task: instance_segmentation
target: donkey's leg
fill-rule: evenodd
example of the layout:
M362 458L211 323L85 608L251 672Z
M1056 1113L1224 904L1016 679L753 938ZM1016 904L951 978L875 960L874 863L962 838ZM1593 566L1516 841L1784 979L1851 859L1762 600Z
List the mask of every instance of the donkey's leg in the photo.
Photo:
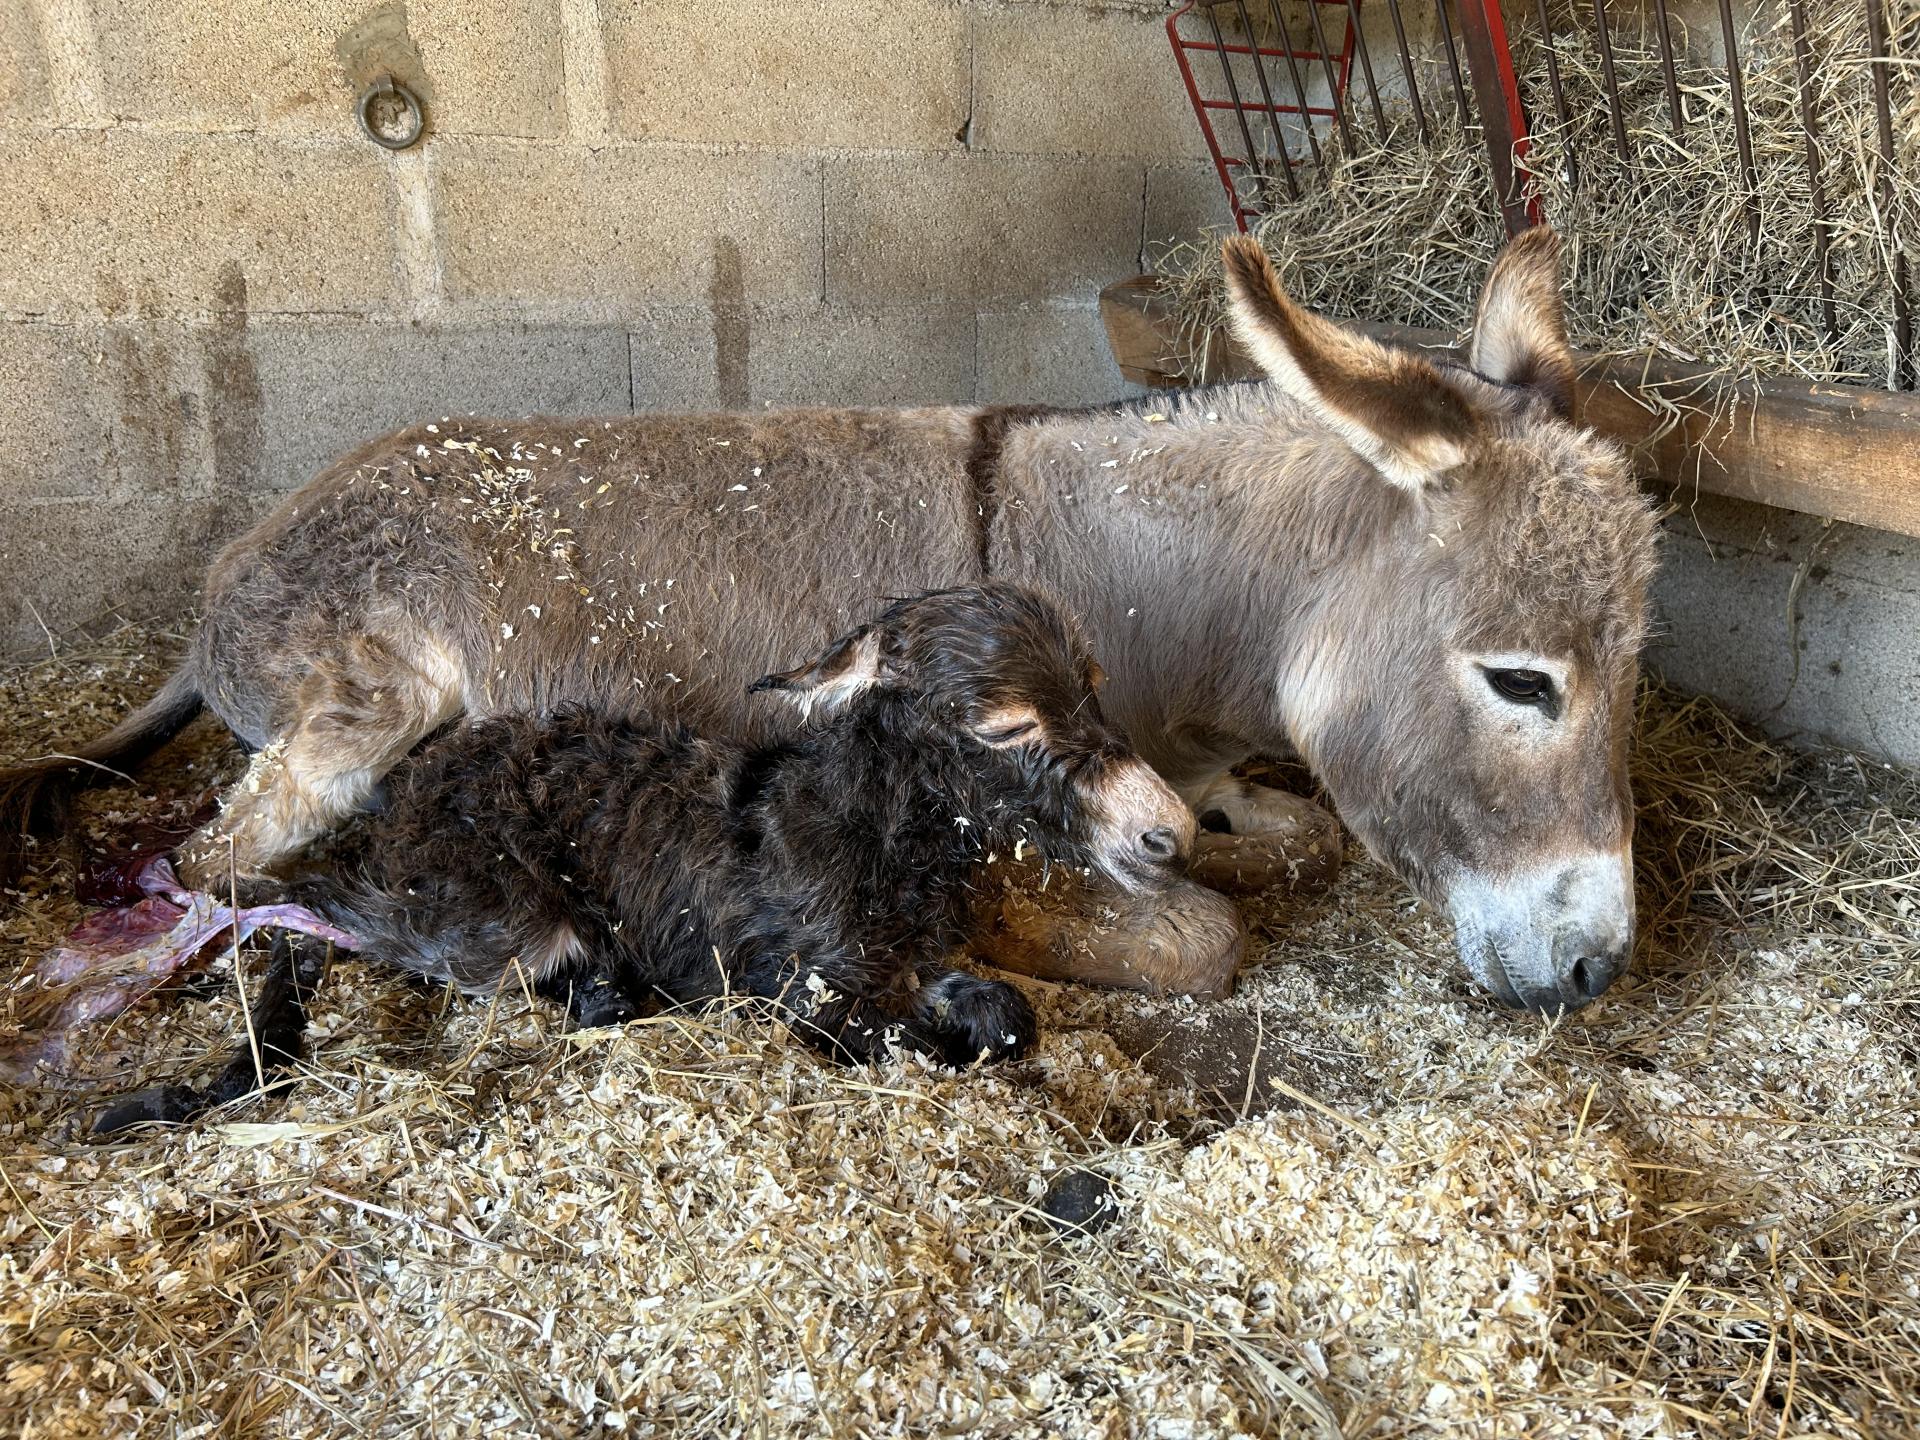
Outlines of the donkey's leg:
M1219 998L1230 993L1246 947L1246 932L1237 906L1224 895L1188 880L1144 896L1127 895L1058 870L1048 874L1038 865L1001 862L995 867L975 915L974 944L984 959L1000 968L1040 978L1164 994Z
M130 1094L103 1109L95 1119L92 1134L105 1138L144 1123L178 1124L256 1091L271 1095L292 1082L284 1076L303 1054L307 1006L325 968L325 945L283 932L274 937L268 969L256 999L248 1006L251 1039L241 1043L220 1073L203 1088L176 1083L153 1086Z
M1222 772L1208 779L1176 787L1195 812L1201 828L1190 873L1200 883L1235 894L1284 889L1298 893L1321 889L1333 881L1341 864L1342 848L1339 824L1327 810L1301 797Z
M421 739L462 709L463 671L450 650L421 635L407 640L368 634L354 637L336 654L320 659L296 692L293 723L254 758L245 777L228 792L222 814L180 848L179 869L183 882L192 888L218 890L226 883L230 863L241 875L258 875L366 805L385 773Z

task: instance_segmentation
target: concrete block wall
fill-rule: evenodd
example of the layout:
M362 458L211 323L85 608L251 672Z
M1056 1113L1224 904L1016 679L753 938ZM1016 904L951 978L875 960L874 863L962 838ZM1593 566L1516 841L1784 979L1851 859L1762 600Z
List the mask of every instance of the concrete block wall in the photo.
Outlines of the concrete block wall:
M1011 399L1080 403L1122 393L1094 308L1099 287L1139 270L1146 243L1226 216L1162 38L1162 0L807 0L739 0L727 7L681 0L249 0L0 0L0 656L38 651L76 627L185 605L217 544L353 443L425 414ZM421 94L430 122L423 142L396 154L360 133L353 108L360 89L389 72Z
M1227 210L1164 47L1164 0L740 0L722 9L688 0L298 0L0 0L0 657L39 651L80 626L183 607L217 545L355 442L424 415L983 400L1094 402L1124 390L1105 346L1094 297L1164 241L1227 222ZM1670 522L1655 667L1778 731L1920 762L1920 549L1913 542L1753 507L1706 500ZM430 117L425 141L396 155L366 141L352 116L359 89L390 72L422 94Z

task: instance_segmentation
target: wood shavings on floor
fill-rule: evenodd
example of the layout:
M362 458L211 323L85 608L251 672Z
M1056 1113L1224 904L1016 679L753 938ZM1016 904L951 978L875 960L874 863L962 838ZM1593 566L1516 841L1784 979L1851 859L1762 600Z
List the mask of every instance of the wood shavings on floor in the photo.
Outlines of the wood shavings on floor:
M830 1066L744 1010L567 1035L557 1010L514 996L478 1006L347 960L335 965L316 1008L314 1054L299 1090L173 1133L102 1147L76 1138L91 1093L203 1068L239 1034L231 963L102 1029L70 1085L0 1096L0 1432L25 1436L294 1435L1650 1436L1917 1433L1920 1347L1920 926L1920 786L1849 756L1798 756L1752 741L1707 705L1648 694L1639 762L1645 947L1630 978L1591 1010L1557 1024L1500 1010L1460 977L1437 919L1363 858L1323 898L1254 905L1258 956L1230 1001L1207 1005L1032 983L1044 1040L1030 1061L956 1075L910 1060L861 1070ZM0 677L0 732L18 755L103 727L162 673L178 640L127 629L85 653ZM97 792L87 813L96 833L196 806L243 758L204 721L132 787ZM64 866L48 861L0 924L0 962L11 975L80 915ZM1049 1186L1076 1169L1105 1177L1119 1203L1110 1226L1064 1234L1042 1213ZM28 1000L17 984L0 998L0 1034Z

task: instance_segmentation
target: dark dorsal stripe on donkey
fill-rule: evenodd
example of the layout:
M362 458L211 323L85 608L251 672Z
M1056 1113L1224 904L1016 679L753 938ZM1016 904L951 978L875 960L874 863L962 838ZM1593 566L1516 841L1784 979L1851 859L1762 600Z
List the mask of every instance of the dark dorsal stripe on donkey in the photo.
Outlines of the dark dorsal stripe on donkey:
M184 668L149 706L103 740L0 778L0 829L16 835L72 783L89 783L184 724L201 700L265 756L200 844L185 847L186 879L224 876L229 836L243 867L266 869L366 804L382 775L426 735L457 715L636 705L750 735L768 724L745 708L744 684L874 597L1003 575L1049 586L1082 615L1111 678L1102 699L1148 761L1196 808L1248 835L1298 811L1228 772L1249 755L1294 747L1310 762L1347 826L1422 894L1450 910L1467 968L1504 999L1548 1009L1585 1003L1624 967L1633 932L1626 738L1653 556L1653 521L1620 453L1569 419L1555 238L1539 229L1513 240L1495 264L1479 304L1469 369L1378 345L1295 307L1252 242L1228 242L1233 325L1272 381L1079 412L961 407L436 423L388 435L343 458L224 551L209 574L203 619ZM1175 895L1128 933L1144 950L1192 948L1195 907Z

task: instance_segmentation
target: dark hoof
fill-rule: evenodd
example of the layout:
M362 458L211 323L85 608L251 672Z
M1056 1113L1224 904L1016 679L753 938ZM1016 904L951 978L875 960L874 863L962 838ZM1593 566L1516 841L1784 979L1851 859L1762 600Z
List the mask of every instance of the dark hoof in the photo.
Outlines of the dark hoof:
M180 1124L195 1118L210 1106L203 1095L192 1087L176 1084L164 1084L137 1091L109 1105L98 1113L91 1128L93 1138L113 1138L144 1124Z
M1233 830L1230 820L1224 810L1213 808L1198 815L1197 824L1202 831L1213 834L1232 834Z
M640 1009L612 978L602 973L546 980L536 986L536 993L565 1003L570 1021L577 1029L590 1029L622 1025L639 1017Z
M982 1058L994 1061L1018 1060L1030 1050L1037 1035L1037 1022L1027 998L1009 984L954 971L934 980L920 989L916 1007L924 1025L936 1040L943 1061L960 1068Z
M1119 1206L1109 1180L1094 1172L1076 1169L1066 1172L1055 1179L1044 1195L1040 1208L1057 1231L1066 1236L1089 1234L1106 1228L1119 1217Z

